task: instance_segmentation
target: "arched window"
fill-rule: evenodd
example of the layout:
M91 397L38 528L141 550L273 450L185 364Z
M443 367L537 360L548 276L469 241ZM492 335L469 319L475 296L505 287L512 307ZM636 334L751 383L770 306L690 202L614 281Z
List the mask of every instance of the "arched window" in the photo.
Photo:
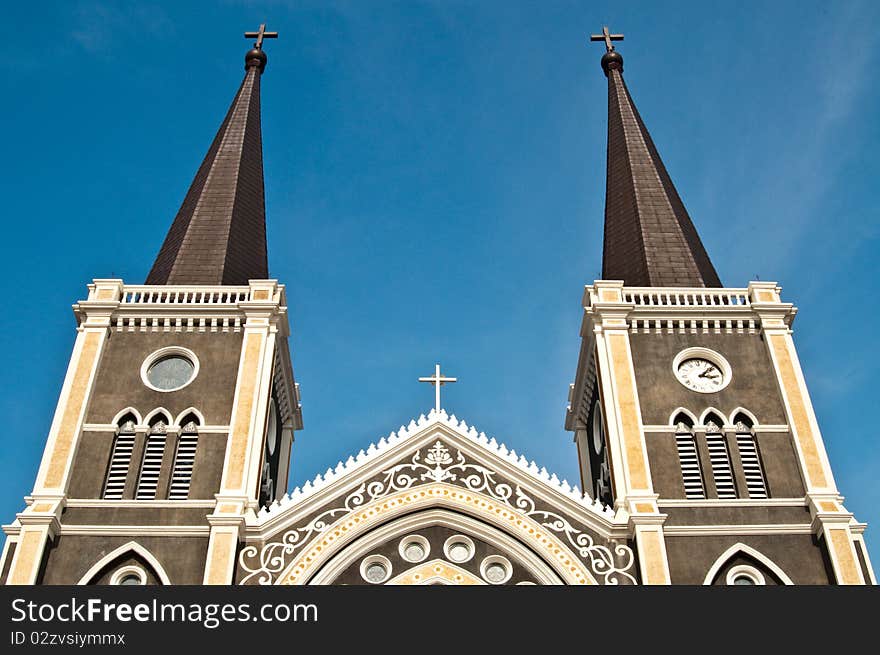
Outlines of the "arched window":
M160 415L151 424L144 452L135 498L139 500L152 500L156 498L158 481L164 456L167 434L167 423Z
M127 475L130 467L135 438L135 418L130 413L120 420L115 437L102 497L111 500L119 500L123 498Z
M705 420L706 440L718 498L733 498L737 497L728 448L722 429L723 421L718 415L710 413Z
M193 415L188 415L183 421L178 440L168 497L171 500L184 500L188 499L198 441L198 419Z
M735 416L735 425L736 437L749 497L754 498L768 498L768 493L766 481L751 421L748 417L740 413Z
M686 499L705 499L705 490L702 477L698 453L696 447L693 431L693 424L690 418L684 414L679 414L674 418L676 444L680 462Z

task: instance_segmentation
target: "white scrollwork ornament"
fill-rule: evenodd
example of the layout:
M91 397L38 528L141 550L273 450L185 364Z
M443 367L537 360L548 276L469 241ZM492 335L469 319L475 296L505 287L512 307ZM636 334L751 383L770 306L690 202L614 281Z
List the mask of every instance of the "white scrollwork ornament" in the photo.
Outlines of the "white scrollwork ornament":
M629 571L634 564L634 552L626 545L612 543L612 547L596 544L592 536L574 526L565 518L553 512L537 508L533 499L517 485L515 490L508 483L496 480L496 472L478 464L468 462L459 450L453 455L442 441L438 440L426 450L423 458L421 451L415 453L409 462L396 465L382 472L381 478L362 484L345 498L339 506L323 511L303 525L286 531L279 540L264 544L261 548L256 545L247 545L239 554L239 565L246 574L240 583L272 584L293 558L312 538L322 533L340 518L373 501L424 483L446 482L461 486L471 491L483 493L536 521L546 528L562 536L603 584L637 583L634 577Z

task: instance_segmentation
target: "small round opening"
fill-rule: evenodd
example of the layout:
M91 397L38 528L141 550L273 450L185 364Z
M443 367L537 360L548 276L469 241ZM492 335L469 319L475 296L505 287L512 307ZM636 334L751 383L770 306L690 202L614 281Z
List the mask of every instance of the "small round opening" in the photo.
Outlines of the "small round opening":
M127 574L120 578L118 585L143 585L141 578L139 576L132 574Z
M492 563L486 569L486 577L488 581L496 584L504 581L506 577L507 573L506 567L499 563Z
M387 574L387 569L382 563L373 563L366 567L366 579L370 582L375 583L379 583L383 581Z
M154 388L164 391L170 391L183 387L194 377L195 365L190 359L178 354L172 354L158 359L148 367L146 374L147 379Z
M459 562L465 562L470 558L471 554L470 546L466 542L461 541L450 544L449 551L449 557L452 561Z

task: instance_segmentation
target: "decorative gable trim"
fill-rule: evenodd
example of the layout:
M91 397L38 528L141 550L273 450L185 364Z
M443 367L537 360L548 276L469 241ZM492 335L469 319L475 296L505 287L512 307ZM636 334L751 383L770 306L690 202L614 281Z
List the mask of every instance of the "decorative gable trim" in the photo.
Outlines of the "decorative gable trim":
M480 432L473 427L442 410L438 413L432 409L427 416L423 415L385 437L363 449L355 456L349 456L345 462L340 461L334 468L328 468L324 474L318 474L314 479L295 489L259 512L257 525L263 525L290 508L302 504L338 481L364 469L367 465L382 457L400 445L414 440L435 425L441 425L459 436L504 460L524 474L539 487L548 487L575 503L606 523L615 520L615 511L597 500L593 500L576 486L572 486L565 480L561 480L533 461Z

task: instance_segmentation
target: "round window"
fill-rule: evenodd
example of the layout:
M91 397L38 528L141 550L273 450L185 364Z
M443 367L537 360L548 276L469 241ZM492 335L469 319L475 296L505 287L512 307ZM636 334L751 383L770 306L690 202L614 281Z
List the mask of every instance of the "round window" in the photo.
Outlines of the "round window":
M379 555L372 555L363 560L360 567L360 572L363 579L372 584L381 584L387 581L391 574L392 567L390 562L386 557Z
M423 561L427 556L430 550L430 545L427 539L420 535L410 535L402 540L399 545L399 552L402 558L408 562L415 563Z
M469 538L462 535L458 535L449 538L444 545L444 552L447 558L453 562L458 563L468 562L473 556L474 552L474 544Z
M505 558L497 555L486 557L482 562L480 568L480 572L483 578L491 584L503 584L509 580L512 574L512 567L509 561Z
M165 392L175 391L188 385L198 374L198 361L194 353L186 349L175 347L169 347L155 352L146 359L141 369L141 375L145 384L153 390Z
M143 584L140 576L133 574L127 574L120 578L118 585L141 585Z

